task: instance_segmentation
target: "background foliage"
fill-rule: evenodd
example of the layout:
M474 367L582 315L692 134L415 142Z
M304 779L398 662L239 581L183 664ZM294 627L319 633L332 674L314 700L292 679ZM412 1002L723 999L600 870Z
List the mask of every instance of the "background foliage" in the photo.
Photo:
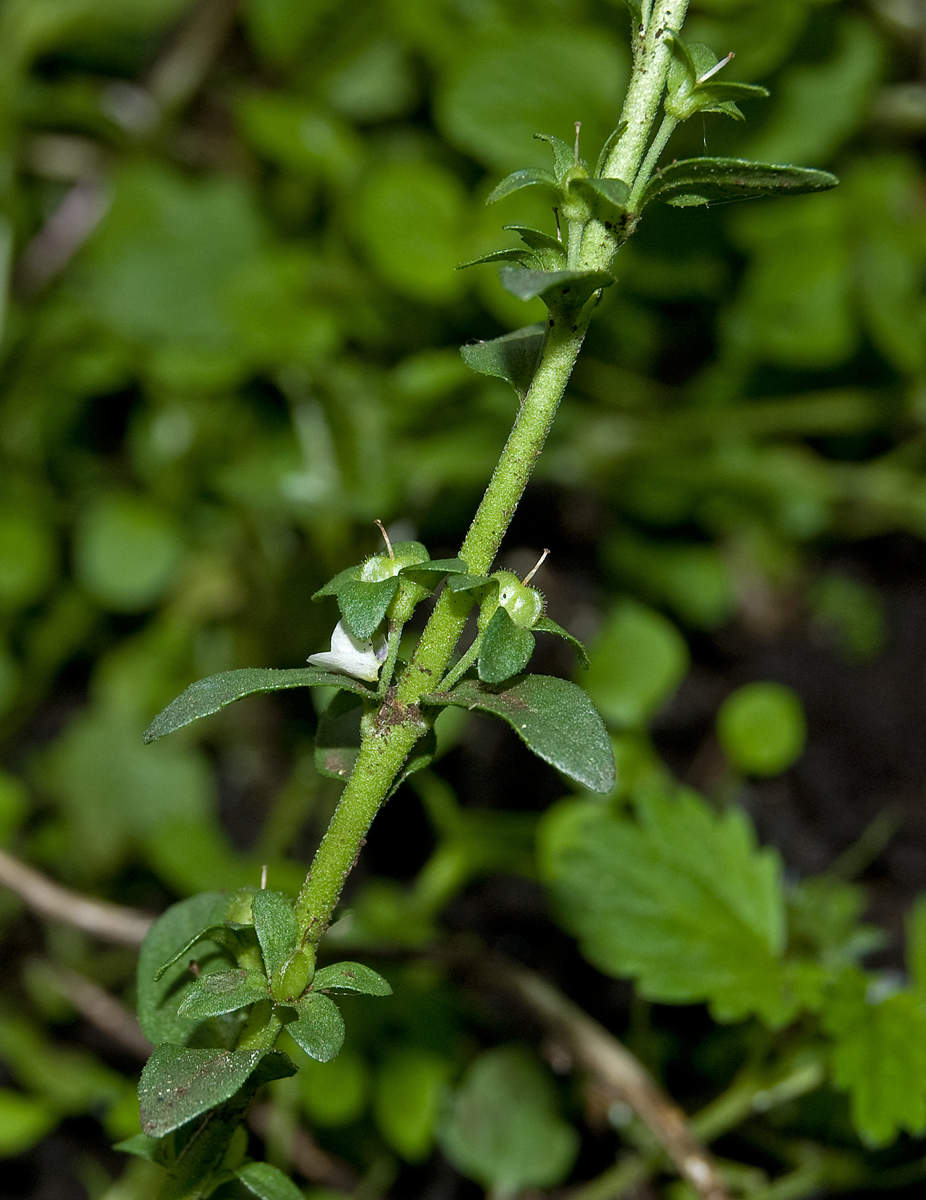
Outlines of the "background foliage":
M926 876L922 736L926 413L925 182L917 154L926 120L921 7L892 0L696 0L685 36L737 54L728 74L770 88L742 125L707 116L683 128L668 154L711 152L830 168L843 183L827 195L679 210L653 205L618 266L502 565L524 571L551 546L541 579L551 616L593 647L587 684L613 732L619 781L607 802L572 795L505 730L459 712L441 717L442 763L401 790L377 822L332 943L375 951L397 994L390 1002L349 1001L346 1051L277 1084L266 1132L271 1159L287 1167L288 1132L302 1120L368 1196L483 1186L500 1195L591 1179L647 1135L567 1072L556 1082L539 1058L537 1029L424 952L472 936L544 972L625 1040L712 1136L739 1192L770 1198L915 1182L926 1155L926 922L913 907L906 960L901 924ZM298 693L250 700L152 747L140 739L153 714L196 677L241 666L295 666L328 643L335 610L308 599L332 574L377 547L373 518L453 555L513 416L505 384L468 373L457 348L544 317L503 292L492 269L453 270L497 245L500 222L553 227L542 198L523 191L487 210L482 202L503 173L546 158L535 130L570 140L575 119L591 159L612 126L628 71L627 14L621 4L511 0L202 0L5 0L0 10L0 250L9 267L0 400L0 834L7 849L73 888L152 911L195 892L257 883L264 862L273 888L294 893L339 787L314 773L314 701ZM150 1178L105 1148L137 1130L136 1062L86 1018L75 976L132 1002L135 956L56 922L40 925L7 890L0 897L4 989L0 1007L0 1145L8 1196L144 1197ZM545 668L569 675L572 653L540 646ZM520 1123L508 1143L491 1135L512 1111ZM682 1195L666 1175L653 1194Z

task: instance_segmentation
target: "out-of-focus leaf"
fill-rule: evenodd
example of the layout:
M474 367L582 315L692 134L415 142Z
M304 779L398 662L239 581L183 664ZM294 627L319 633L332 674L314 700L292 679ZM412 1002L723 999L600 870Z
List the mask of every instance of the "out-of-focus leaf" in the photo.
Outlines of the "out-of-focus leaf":
M855 968L846 968L822 1015L823 1025L834 1041L831 1057L832 1078L837 1087L848 1092L853 1122L863 1140L873 1147L892 1142L902 1129L918 1136L926 1126L926 1019L920 998L907 991L892 991L879 995L879 984Z
M12 509L0 512L0 612L17 611L30 605L39 599L48 587L54 574L56 553L51 531L48 526L32 515Z
M244 1184L247 1189L262 1200L304 1200L304 1194L289 1177L272 1164L264 1162L249 1162L237 1168L235 1175Z
M590 651L590 668L583 680L593 700L606 719L619 725L633 726L642 724L654 714L680 683L688 668L688 652L684 640L673 625L661 615L634 602L624 601L615 607Z
M451 1075L450 1063L431 1052L415 1048L407 1048L393 1052L386 1058L376 1076L373 1098L373 1112L376 1123L388 1145L409 1162L416 1163L425 1160L432 1149L442 1104Z
M0 1158L14 1157L28 1151L54 1129L58 1121L58 1114L47 1104L40 1100L3 1087L0 1091Z
M99 604L118 612L136 612L151 607L161 599L173 581L184 548L179 528L169 515L142 498L126 494L101 497L82 514L77 527L75 550L75 571L79 581Z
M789 768L803 751L806 738L806 723L800 699L793 691L783 685L770 682L758 682L743 686L726 698L718 713L717 724L718 737L722 747L734 766L745 774L761 776L776 775Z
M718 1020L733 1021L754 1013L773 1026L784 1024L801 1005L801 996L793 992L780 959L786 934L780 863L774 851L757 849L753 830L744 814L735 810L720 816L695 794L652 794L639 798L636 819L586 811L555 851L554 890L563 922L579 936L585 955L608 974L634 977L642 994L655 1001L677 1003L707 1001Z
M578 1134L558 1115L555 1095L550 1079L533 1056L521 1046L501 1046L483 1053L469 1068L455 1096L439 1135L443 1150L458 1169L487 1188L499 1194L515 1194L529 1187L550 1187L563 1181L578 1151Z

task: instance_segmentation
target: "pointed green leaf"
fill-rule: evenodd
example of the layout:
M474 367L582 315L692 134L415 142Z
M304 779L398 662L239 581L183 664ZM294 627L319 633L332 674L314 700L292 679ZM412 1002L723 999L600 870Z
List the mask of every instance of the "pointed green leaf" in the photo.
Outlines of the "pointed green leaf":
M549 234L532 228L513 224L503 225L504 230L518 233L527 246L534 250L545 250L562 255L565 263L565 248L560 240Z
M767 88L760 85L729 81L712 81L698 85L698 91L719 101L733 101L768 98L770 94Z
M260 1200L304 1200L304 1194L284 1173L274 1166L265 1162L248 1162L237 1169L235 1173L238 1179Z
M577 165L574 146L553 135L535 133L534 138L550 145L554 156L554 172L558 181L562 181L565 174Z
M526 666L534 650L534 638L531 632L517 625L503 607L497 607L482 635L478 661L478 675L482 681L491 684L498 684L518 673Z
M286 897L279 893L264 889L257 892L253 902L254 925L260 945L267 974L273 982L285 964L296 950L300 935L299 926L292 905Z
M552 271L539 271L513 266L502 266L499 273L503 287L518 298L525 301L539 297L549 306L581 307L593 293L614 283L613 277L605 272L572 270Z
M119 1152L125 1153L164 1165L168 1162L170 1156L168 1148L162 1140L140 1133L114 1144L113 1149Z
M221 971L199 977L188 991L178 1009L178 1016L202 1019L224 1015L268 998L268 981L262 974L241 969Z
M746 160L719 158L694 158L671 163L659 170L649 182L643 194L641 208L655 198L677 204L681 200L696 194L704 204L716 200L743 199L757 196L798 194L826 190L838 185L837 177L825 171L788 165L756 163Z
M553 173L541 168L522 168L505 177L492 191L487 198L486 204L491 204L522 188L532 186L546 186L556 190L557 182Z
M341 571L321 588L316 591L312 597L314 601L326 596L337 596L343 587L350 583L360 579L361 565L354 565Z
M607 226L617 223L625 214L630 192L628 185L618 178L588 178L571 180L570 189L580 195L589 205L594 216Z
M350 690L361 695L369 695L370 691L359 682L340 674L323 671L313 667L291 669L245 668L224 672L195 682L158 714L145 732L144 739L147 744L198 719L215 713L235 701L251 695L301 687L328 686Z
M344 1041L344 1023L337 1005L328 997L316 991L311 991L298 999L294 1006L299 1015L298 1020L286 1025L287 1032L309 1056L321 1062L328 1062L336 1056Z
M488 341L481 341L461 347L461 354L467 366L479 373L507 380L522 399L526 393L538 366L546 337L547 327L545 323L538 323Z
M363 712L363 703L355 696L345 692L336 695L319 719L315 740L315 764L319 772L327 777L343 780L348 778L356 762L360 747L360 725Z
M533 632L544 632L554 634L569 642L579 656L583 666L587 668L589 664L589 659L583 644L570 633L557 623L546 617L540 617L532 627Z
M465 572L469 569L466 564L461 558L446 558L413 565L403 568L399 574L403 577L409 576L414 579L430 583L434 581L428 577L439 576L450 573Z
M155 983L159 982L170 967L182 960L185 968L188 964L193 950L203 941L211 941L217 946L232 954L237 941L237 933L229 927L228 923L223 922L207 926L199 930L177 949L170 958L161 964L154 976Z
M452 575L448 580L447 585L450 590L456 592L473 590L493 584L493 580L487 576L480 576L468 574Z
M622 121L612 132L608 137L601 150L594 171L594 177L599 178L605 178L602 173L605 169L611 153L616 143L627 128L627 121ZM637 11L639 15L639 7Z
M481 1184L493 1195L514 1196L527 1189L552 1187L563 1182L578 1152L579 1134L558 1114L556 1094L548 1073L525 1047L498 1046L480 1055L468 1069L452 1101L440 1135L441 1145L451 1162L465 1175Z
M786 929L780 860L773 850L759 849L749 820L739 809L718 813L696 794L678 791L662 795L651 792L638 800L636 818L590 809L547 858L553 872L553 890L562 922L579 937L585 955L598 968L617 977L633 977L642 995L661 1003L708 1002L716 1019L735 1022L755 1013L774 1028L786 1023L803 1003L781 961Z
M226 1051L210 1049L189 1049L170 1044L158 1045L142 1071L139 1087L140 1118L143 1132L153 1137L161 1137L230 1098L242 1087L257 1066L262 1056L262 1051Z
M354 992L370 995L383 996L392 994L391 986L382 976L365 965L353 962L340 962L328 966L316 972L312 985L314 991L330 990Z
M449 692L431 694L422 698L426 703L441 705L452 704L493 713L508 722L532 751L564 774L595 792L606 793L614 786L615 769L612 748L603 723L585 691L568 681L548 676L530 675L517 678L500 690L469 680L462 681Z
M487 253L475 259L458 264L455 270L461 270L478 265L483 265L501 262L511 262L523 265L535 265L534 255L524 247L509 247Z
M221 924L229 899L225 893L203 893L178 902L170 908L153 924L142 945L137 972L138 1016L143 1032L153 1043L185 1041L198 1024L197 1020L178 1016L177 1010L195 982L195 977L188 969L188 960L176 961L161 973L164 964L173 959L178 949L187 945L206 928ZM197 957L202 971L227 969L235 963L220 945L205 940L199 947Z
M356 638L363 640L369 639L385 617L386 611L400 585L397 575L382 580L373 582L358 580L349 580L338 590L337 601L342 617Z
M822 1015L823 1028L834 1040L831 1064L834 1085L849 1093L852 1120L863 1140L873 1147L891 1144L903 1129L918 1137L926 1128L926 1018L920 998L908 992L879 988L879 981L852 967L845 970Z

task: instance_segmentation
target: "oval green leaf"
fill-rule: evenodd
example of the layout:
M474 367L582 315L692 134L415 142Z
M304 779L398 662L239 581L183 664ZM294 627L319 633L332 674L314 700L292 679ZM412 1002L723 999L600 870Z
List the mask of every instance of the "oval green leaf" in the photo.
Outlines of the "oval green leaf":
M526 394L538 366L546 337L547 327L545 323L537 323L489 341L482 341L462 346L461 354L466 365L475 372L506 380L522 398Z
M167 1043L157 1046L142 1072L138 1090L142 1131L152 1137L161 1137L212 1108L231 1098L247 1080L257 1066L262 1056L263 1051L227 1051L211 1049L188 1049Z
M656 173L644 190L641 208L656 197L670 204L677 198L685 198L690 205L692 195L700 196L702 204L717 200L743 199L766 195L793 195L831 189L839 183L838 179L829 172L791 165L769 164L737 159L700 157L670 163Z
M595 792L608 793L615 784L615 768L612 747L604 725L586 692L572 682L549 676L530 675L517 678L508 686L499 690L471 680L463 680L449 692L432 694L422 697L426 703L442 705L452 704L493 713L508 722L532 751L564 774Z
M314 992L328 989L383 996L392 994L392 989L387 980L367 966L354 962L341 962L327 966L316 972L312 985Z

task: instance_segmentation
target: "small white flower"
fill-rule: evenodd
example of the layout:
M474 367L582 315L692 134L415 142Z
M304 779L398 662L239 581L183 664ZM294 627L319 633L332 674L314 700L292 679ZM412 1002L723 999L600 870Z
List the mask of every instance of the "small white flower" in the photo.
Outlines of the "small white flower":
M307 662L325 669L346 674L359 679L372 682L377 681L380 668L386 656L387 650L385 639L379 638L376 643L357 639L343 622L339 621L332 633L330 651L309 655Z

